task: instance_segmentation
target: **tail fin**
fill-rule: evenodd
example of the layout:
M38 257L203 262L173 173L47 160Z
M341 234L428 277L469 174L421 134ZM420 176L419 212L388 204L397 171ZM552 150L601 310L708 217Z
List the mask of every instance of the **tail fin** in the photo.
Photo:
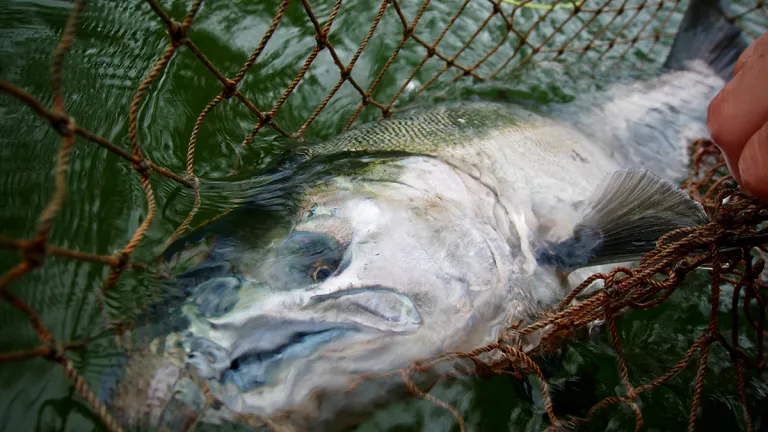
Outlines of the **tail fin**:
M722 78L727 81L732 77L733 66L748 44L743 40L740 28L729 20L725 14L719 0L691 0L669 54L664 65L665 69L685 69L687 61L698 60L704 61Z

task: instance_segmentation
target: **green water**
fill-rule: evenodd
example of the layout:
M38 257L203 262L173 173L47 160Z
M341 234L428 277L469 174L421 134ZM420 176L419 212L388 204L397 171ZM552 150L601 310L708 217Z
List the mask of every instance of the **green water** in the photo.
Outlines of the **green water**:
M164 26L147 5L137 1L90 2L78 30L76 42L65 63L64 86L68 111L81 126L128 150L128 106L136 88L168 41ZM126 162L87 141L77 139L67 180L68 195L49 240L53 245L100 254L109 254L123 248L146 215L146 202L136 174ZM51 195L58 138L46 123L13 98L0 93L0 236L26 239L33 234L37 218ZM248 181L284 150L297 144L265 128L245 151L238 175L229 176L238 147L253 125L256 117L233 99L218 106L202 127L195 157L195 171L203 185L203 201L199 221L249 197ZM190 52L182 48L148 93L139 116L139 137L144 154L157 164L178 173L184 172L187 144L196 116L220 90L220 85ZM58 366L42 359L0 364L0 426L7 431L91 430L103 428ZM619 327L634 384L645 383L670 368L706 326L709 307L705 296L706 274L674 295L664 306L620 320ZM104 266L49 257L43 267L20 278L10 289L34 308L59 341L76 340L97 335L104 326L92 295L109 272ZM71 9L70 1L0 1L0 77L50 104L49 58ZM512 98L539 104L568 101L581 92L597 90L600 83L575 66L506 70L495 83L449 82L456 72L450 72L419 96L415 91L441 68L440 60L430 59L395 106L471 97ZM494 379L469 379L442 383L431 393L459 409L471 430L540 430L547 425L537 385L502 377ZM189 35L224 76L234 76L264 33L279 5L277 1L207 1ZM622 392L613 350L606 335L599 332L587 341L574 342L552 366L555 407L564 414L581 414L599 399ZM260 108L268 111L289 84L316 43L313 28L300 2L292 2L280 27L239 88ZM704 430L744 429L733 372L724 366L728 356L716 347L712 353L699 426ZM337 81L340 73L325 49L274 120L285 130L296 132ZM160 251L165 240L185 218L192 204L192 192L158 175L151 179L158 205L157 219L134 256L140 261L148 261ZM664 387L641 399L647 430L682 430L687 422L694 367L690 367ZM361 426L361 430L456 430L455 420L447 411L423 400L409 400L381 410ZM374 0L345 1L329 36L343 62L349 62L380 5ZM391 6L351 75L367 88L399 41L403 29ZM306 132L309 143L338 134L361 99L346 83ZM0 303L0 344L3 352L32 348L40 343L24 316L6 303ZM426 52L412 40L406 44L372 96L387 103ZM439 46L440 52L455 53L491 10L490 2L473 1ZM102 340L69 355L91 386L96 386L110 354ZM432 2L415 32L427 42L435 39L461 1ZM649 54L650 40L628 50L619 66L642 66L646 74L659 65L670 42L665 38ZM584 429L596 430L631 430L635 426L630 410L613 407ZM463 65L473 64L502 37L501 24L491 25L459 59ZM528 35L533 45L540 43L569 13L558 9ZM759 411L766 405L768 388L750 376L751 413L761 429ZM127 299L144 284L141 277L127 271L111 299ZM624 47L613 48L598 62L602 47L584 58L605 70L612 70ZM518 39L512 37L479 71L486 75L512 54ZM616 14L600 14L571 45L581 46ZM592 16L579 16L567 22L552 43L565 41ZM545 10L524 9L516 15L515 25L523 31ZM0 272L4 273L20 260L15 252L0 250ZM160 4L176 19L183 17L186 1L164 1ZM322 24L332 9L331 1L314 1L312 9ZM622 29L620 38L632 38L645 24L641 18ZM421 2L402 1L404 15L412 20ZM614 33L635 14L626 12L613 20ZM375 120L380 113L369 106L357 122ZM680 19L676 14L668 24L671 33ZM645 28L648 33L660 26L660 20ZM517 59L531 52L524 46ZM576 55L566 54L560 60L573 60Z

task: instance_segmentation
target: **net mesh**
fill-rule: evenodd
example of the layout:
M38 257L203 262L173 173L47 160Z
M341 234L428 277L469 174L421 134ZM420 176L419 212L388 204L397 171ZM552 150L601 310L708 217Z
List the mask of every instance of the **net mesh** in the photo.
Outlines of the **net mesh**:
M53 194L39 218L34 235L27 239L0 238L0 247L17 251L22 259L0 278L0 296L28 318L41 343L33 349L0 353L0 364L42 357L60 365L76 390L109 430L123 430L71 362L70 352L88 347L88 340L58 341L42 318L12 286L20 277L43 266L47 257L54 256L108 266L111 270L98 292L99 298L115 287L125 270L143 270L148 266L131 258L157 216L157 204L150 178L160 175L194 191L194 201L187 217L170 237L169 242L187 230L201 206L201 196L195 170L195 152L198 135L208 115L219 105L235 99L254 115L253 127L240 146L247 148L267 128L278 134L300 140L342 87L351 86L358 95L358 103L349 109L343 130L350 128L367 109L388 118L405 92L417 86L416 94L437 83L470 77L485 81L534 62L584 60L603 63L609 60L635 68L647 68L652 55L672 36L685 5L678 1L595 1L542 3L495 0L480 1L488 15L464 17L470 0L448 14L436 12L428 0L418 4L396 0L382 0L357 50L338 50L334 43L334 22L343 9L341 0L334 2L327 16L320 16L307 0L279 2L271 23L243 66L230 78L216 68L189 35L204 0L192 1L185 15L177 21L155 0L145 3L167 27L169 42L137 89L128 109L129 150L78 126L66 110L61 68L72 45L86 1L76 0L50 61L52 106L46 107L34 96L2 80L0 88L46 120L61 138L53 178ZM681 230L660 240L657 249L645 256L638 268L617 268L608 274L594 274L572 292L562 303L532 324L510 326L496 343L468 353L452 353L416 363L399 373L413 392L451 411L463 431L465 423L456 409L419 389L409 378L413 373L454 358L476 358L493 350L503 354L503 360L484 365L484 370L494 373L532 374L539 377L551 428L573 427L588 421L594 413L611 405L626 404L635 412L637 430L644 424L637 397L664 384L698 358L688 429L694 430L711 346L716 343L728 351L738 378L738 392L748 430L753 430L745 389L745 369L755 370L762 378L765 368L765 280L760 277L765 265L767 207L735 190L716 145L704 139L691 143L691 172L684 187L709 210L712 222L705 226ZM67 194L66 180L76 138L101 147L129 163L138 176L146 201L146 216L123 249L112 255L101 255L51 245L48 241ZM616 328L616 320L623 309L651 309L668 299L688 273L706 264L711 266L710 323L675 366L652 382L633 385ZM199 114L189 138L185 172L179 174L152 162L143 151L139 136L138 114L150 87L165 71L172 58L182 49L190 51L223 87ZM530 356L549 350L580 328L604 320L614 347L625 394L606 398L591 409L585 418L560 419L555 415L544 374ZM240 85L257 63L291 7L301 8L312 24L316 42L295 76L271 106L260 106L244 94ZM338 81L295 131L280 127L276 118L321 55L328 55L338 70ZM387 61L366 81L352 74L363 51L378 31L394 38L394 47ZM735 2L731 21L738 23L748 37L754 39L768 28L768 9L762 0ZM405 79L393 84L386 74L405 52L422 58ZM718 331L718 312L726 283L732 285L730 305L731 334L727 337ZM420 24L432 13L437 15L442 29L436 39L429 41L420 36ZM536 353L524 353L519 347L520 337L543 331L542 343ZM736 233L747 237L742 249L728 252L720 250L724 236ZM606 288L583 302L571 302L582 290L600 278ZM103 306L105 317L117 334L126 326L111 318ZM457 31L456 22L471 19L471 33ZM745 320L751 333L739 335L739 323ZM252 425L272 424L264 419L247 419ZM751 349L743 348L744 335L752 341ZM400 24L382 29L388 18ZM536 31L546 23L550 31ZM756 304L759 316L749 313ZM672 243L667 239L683 236Z

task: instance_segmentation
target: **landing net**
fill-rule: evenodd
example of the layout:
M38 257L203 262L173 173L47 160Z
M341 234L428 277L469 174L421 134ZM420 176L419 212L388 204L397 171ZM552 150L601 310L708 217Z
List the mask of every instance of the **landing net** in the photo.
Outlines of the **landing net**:
M189 34L197 16L205 12L202 0L193 0L184 16L172 16L155 0L144 3L168 29L168 43L137 88L128 110L128 147L121 146L83 128L67 113L63 85L63 67L86 9L85 0L76 0L50 60L51 106L42 104L39 97L2 80L0 88L47 122L61 138L53 176L51 198L38 220L35 232L23 239L0 238L0 247L18 252L20 260L0 278L0 296L26 317L39 338L39 346L27 350L0 352L0 366L42 358L60 365L75 390L109 430L123 430L72 361L72 354L89 346L90 340L58 340L42 315L30 306L28 290L15 289L20 278L45 266L54 257L105 265L110 270L96 294L100 301L119 284L124 272L141 272L148 266L132 256L157 218L158 207L152 178L163 176L194 192L188 215L175 231L167 233L169 242L189 229L203 201L194 167L197 138L209 114L223 104L239 104L252 115L252 128L239 145L245 150L266 130L301 141L342 88L358 93L358 102L346 110L344 131L365 118L390 116L405 93L419 93L439 83L472 79L486 81L536 62L609 62L634 68L658 67L651 59L663 58L687 4L671 0L630 2L618 0L544 3L508 0L466 0L448 16L430 1L382 0L356 50L337 49L334 35L345 30L333 25L339 15L346 12L341 0L334 2L328 14L320 14L308 0L275 2L273 19L238 72L227 77L208 59ZM455 358L478 358L489 352L502 353L502 360L482 364L484 372L538 376L552 428L566 428L585 423L597 412L622 403L635 413L637 430L644 424L638 396L659 388L693 363L697 366L688 429L695 430L711 350L716 346L726 350L738 378L736 388L748 430L753 430L744 383L749 375L765 380L766 280L763 275L768 249L765 242L768 207L738 192L715 145L704 139L691 143L691 170L684 186L711 214L711 224L669 234L635 269L619 268L589 277L558 306L533 323L512 325L495 344L467 353L448 353L438 358L419 362L398 373L409 384L411 374ZM65 248L48 242L60 216L66 199L77 200L80 192L66 187L75 147L96 145L131 165L146 199L144 217L126 245L110 256ZM687 275L704 265L710 266L709 305L711 309L708 327L700 333L683 357L664 374L650 381L633 381L615 324L628 309L653 309L669 298ZM171 59L183 51L196 57L222 89L200 112L188 140L185 172L176 172L152 162L139 133L139 114L153 84L164 74ZM531 356L555 348L563 340L595 322L604 322L613 342L624 392L598 402L584 418L557 418L553 409L546 378ZM290 83L271 105L255 103L241 83L248 74L258 74L263 54L289 11L304 13L311 24L316 41ZM335 65L339 78L297 129L282 128L279 117L307 74L320 63ZM742 1L732 5L733 19L752 40L768 28L768 8L762 0ZM365 48L374 38L388 37L395 45L387 61L365 79L354 73ZM393 83L388 74L404 54L422 58L403 81ZM740 251L721 252L722 241L729 233L752 237ZM469 33L457 29L456 23L466 21L465 11L479 3L486 9L480 20L472 18ZM450 411L463 431L465 422L455 408L410 384L411 390ZM523 354L519 340L538 332L543 338L539 352ZM601 278L606 288L586 300L571 302L585 287ZM421 35L424 21L442 28L437 38L429 40ZM104 319L117 334L127 329L103 306ZM726 295L730 306L728 323L718 313ZM250 419L251 424L271 424L263 419ZM747 334L738 333L746 321Z

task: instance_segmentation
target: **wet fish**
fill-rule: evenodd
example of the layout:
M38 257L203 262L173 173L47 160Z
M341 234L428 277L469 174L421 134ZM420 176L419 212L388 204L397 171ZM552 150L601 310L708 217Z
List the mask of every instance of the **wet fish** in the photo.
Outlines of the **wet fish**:
M666 64L668 72L647 81L620 84L560 107L547 116L512 104L481 102L456 103L402 113L389 120L368 124L312 148L303 168L322 159L360 163L356 169L334 170L298 193L298 206L289 226L270 231L255 243L242 242L231 218L216 221L221 230L190 255L172 248L169 257L196 256L189 269L168 283L176 304L162 310L157 322L174 321L149 347L130 353L103 396L124 423L176 430L196 421L215 423L244 421L240 414L272 418L273 425L316 430L340 429L357 423L371 407L409 394L399 377L355 384L359 374L395 371L413 361L452 351L470 350L494 341L505 324L529 317L558 301L582 278L603 266L636 260L662 235L674 229L707 223L706 212L675 185L686 175L688 141L707 134L704 124L708 101L721 89L744 45L739 30L725 20L716 1L693 0ZM424 374L417 381L428 389L436 377Z

